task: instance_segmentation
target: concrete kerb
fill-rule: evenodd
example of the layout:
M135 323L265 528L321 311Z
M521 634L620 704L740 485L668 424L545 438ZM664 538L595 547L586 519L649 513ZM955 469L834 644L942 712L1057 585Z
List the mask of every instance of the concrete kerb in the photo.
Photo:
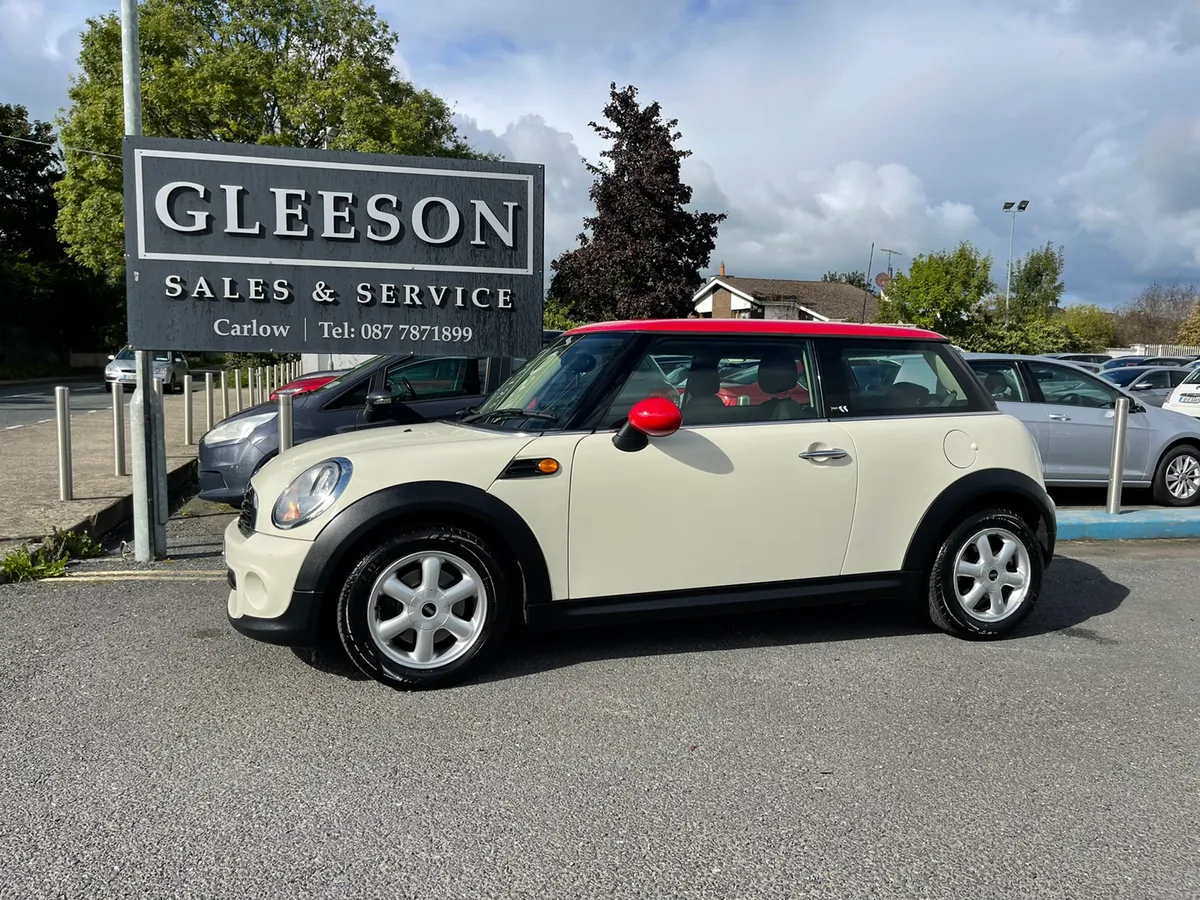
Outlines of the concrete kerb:
M64 527L63 531L85 532L98 539L119 528L131 520L133 515L133 503L132 492L115 500L107 506L81 520L72 526ZM196 482L197 461L193 459L177 465L169 469L167 477L168 493L172 502L179 498L184 488Z
M1129 510L1113 515L1102 509L1060 509L1057 511L1058 541L1105 541L1189 539L1200 538L1200 508L1158 508Z

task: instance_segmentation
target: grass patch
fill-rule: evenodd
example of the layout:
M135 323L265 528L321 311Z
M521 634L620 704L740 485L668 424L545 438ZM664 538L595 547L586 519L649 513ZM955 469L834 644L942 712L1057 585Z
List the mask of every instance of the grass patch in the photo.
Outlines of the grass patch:
M65 575L68 562L72 559L94 558L103 555L104 551L99 542L86 533L81 534L73 531L64 532L56 528L39 546L31 550L27 545L6 554L0 559L0 584L46 579Z

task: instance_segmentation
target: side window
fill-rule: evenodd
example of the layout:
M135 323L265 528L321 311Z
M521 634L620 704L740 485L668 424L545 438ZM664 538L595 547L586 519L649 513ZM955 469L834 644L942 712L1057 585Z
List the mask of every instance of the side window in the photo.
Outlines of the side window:
M1169 373L1164 371L1153 372L1144 377L1143 381L1149 384L1152 389L1164 389L1169 387L1171 383Z
M816 383L812 346L805 340L748 336L696 336L692 337L668 336L654 341L612 403L603 424L614 428L626 419L634 403L655 396L667 398L681 407L684 426L741 424L812 419L819 415L815 399L808 387Z
M1104 385L1081 372L1071 371L1064 367L1043 364L1031 363L1029 369L1041 392L1046 403L1089 408L1112 408L1115 404L1117 391Z
M1174 371L1168 373L1171 387L1177 387L1185 381L1190 373L1188 370L1180 369L1178 372Z
M1009 361L972 360L968 363L979 378L988 394L995 400L1001 402L1028 402L1029 399L1015 362Z
M365 406L372 378L370 375L362 379L352 388L324 406L322 410L338 410L350 408L361 408Z
M477 395L481 392L480 359L461 357L438 357L417 362L408 359L389 368L385 377L386 387L397 401L406 402Z
M979 395L979 389L948 345L918 341L821 340L819 350L827 404L831 417L865 417L957 413L995 408Z

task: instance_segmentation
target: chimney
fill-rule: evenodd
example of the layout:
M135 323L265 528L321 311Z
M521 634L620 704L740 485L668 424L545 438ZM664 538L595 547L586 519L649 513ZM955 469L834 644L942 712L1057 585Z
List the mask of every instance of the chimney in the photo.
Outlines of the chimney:
M723 261L720 264L720 277L723 278L725 277L725 265Z

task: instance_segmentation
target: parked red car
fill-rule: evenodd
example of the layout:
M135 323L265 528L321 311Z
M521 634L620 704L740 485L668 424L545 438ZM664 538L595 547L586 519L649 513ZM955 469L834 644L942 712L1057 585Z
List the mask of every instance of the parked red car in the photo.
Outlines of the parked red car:
M306 374L272 391L269 397L270 402L277 402L280 393L299 394L307 393L318 389L329 383L343 373L342 371L324 371Z

